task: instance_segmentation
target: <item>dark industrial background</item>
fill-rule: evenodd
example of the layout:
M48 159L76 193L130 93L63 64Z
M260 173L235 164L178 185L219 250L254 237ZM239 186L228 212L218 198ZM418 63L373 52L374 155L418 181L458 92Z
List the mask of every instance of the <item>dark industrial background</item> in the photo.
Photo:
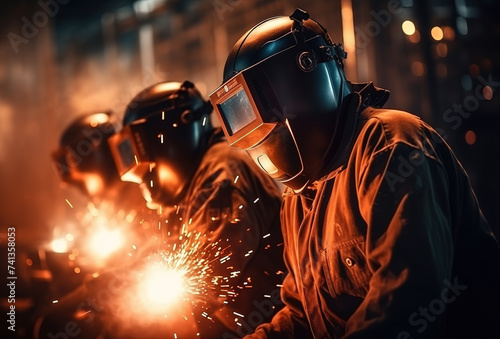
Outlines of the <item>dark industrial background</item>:
M500 226L500 181L498 177L500 136L500 6L496 0L414 0L310 0L306 1L276 0L118 0L105 1L62 0L20 1L2 2L0 10L0 230L2 245L0 265L4 265L5 235L8 227L16 227L16 246L20 249L16 264L20 273L26 272L25 286L31 286L25 260L36 257L41 263L40 252L51 242L54 230L74 221L75 210L70 207L66 200L77 206L85 201L78 191L61 189L50 159L50 153L56 148L61 131L77 115L92 111L113 110L121 116L128 101L143 88L163 80L181 81L190 79L207 95L221 83L224 62L232 46L242 34L263 19L279 15L290 15L298 5L327 28L334 41L343 42L348 53L346 72L348 79L359 82L370 81L392 92L386 107L402 109L418 115L436 128L451 146L469 174L484 213L494 228ZM21 324L16 336L30 337L29 326ZM28 312L37 303L28 300L25 308Z

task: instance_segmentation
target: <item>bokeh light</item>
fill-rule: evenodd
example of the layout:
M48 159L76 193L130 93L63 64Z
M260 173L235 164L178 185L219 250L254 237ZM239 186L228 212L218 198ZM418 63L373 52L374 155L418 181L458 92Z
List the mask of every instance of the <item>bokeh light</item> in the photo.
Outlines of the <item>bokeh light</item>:
M434 40L439 41L443 39L444 35L443 31L440 27L436 26L434 26L431 30L431 35Z
M448 50L447 44L445 43L438 43L436 46L436 53L439 57L443 58L447 56Z
M122 246L124 241L122 233L118 229L110 230L104 228L97 231L92 237L90 245L91 245L92 253L99 257L104 258L108 256L114 252Z
M482 93L485 99L487 100L491 100L493 97L493 89L489 86L485 86L483 89Z
M404 33L405 34L409 36L414 34L416 30L415 26L413 22L409 20L407 20L402 23L402 29Z
M472 145L475 144L477 139L476 134L474 131L470 130L466 132L465 136L465 140L468 145Z
M68 252L69 248L67 240L64 238L58 238L51 241L51 248L54 252L59 253L64 253Z
M416 76L423 76L425 73L425 65L420 61L413 61L411 67L412 73Z

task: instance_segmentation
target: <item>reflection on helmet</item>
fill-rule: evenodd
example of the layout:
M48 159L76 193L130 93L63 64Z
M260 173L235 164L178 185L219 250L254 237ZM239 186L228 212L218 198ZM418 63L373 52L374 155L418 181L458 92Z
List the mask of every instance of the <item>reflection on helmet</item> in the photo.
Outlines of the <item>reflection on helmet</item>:
M278 17L269 19L260 23L243 35L233 48L226 62L224 73L224 83L209 96L231 145L246 149L255 162L272 177L299 191L318 176L323 169L325 156L332 153L337 145L333 145L334 134L340 131L337 124L340 114L344 97L350 93L343 71L343 59L347 56L339 45L333 44L325 29L305 12L298 9L289 17Z
M119 178L107 142L108 138L116 132L119 128L119 119L113 114L109 112L95 113L85 114L79 117L70 124L63 133L60 139L59 148L52 153L53 164L62 181L77 187L90 196L100 196L113 182L119 182Z
M154 208L161 204L172 204L178 202L196 169L205 150L208 139L213 130L209 118L212 109L210 103L204 100L199 92L192 83L185 81L184 83L172 82L165 82L154 85L142 91L128 104L124 118L124 128L109 141L115 161L122 180L134 182L140 184L141 190L150 208Z

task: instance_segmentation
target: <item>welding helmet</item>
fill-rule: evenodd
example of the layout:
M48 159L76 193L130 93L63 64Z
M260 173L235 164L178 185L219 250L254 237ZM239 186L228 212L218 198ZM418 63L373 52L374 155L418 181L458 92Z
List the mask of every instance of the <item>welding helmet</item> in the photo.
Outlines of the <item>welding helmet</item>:
M63 183L69 184L77 187L90 197L103 195L110 186L116 182L120 182L118 174L110 152L107 139L120 129L119 118L110 112L104 112L102 113L95 113L85 114L79 117L70 124L65 130L61 136L58 149L52 153L53 164Z
M259 166L272 177L297 191L299 191L318 176L325 165L325 158L335 146L333 141L344 97L351 93L343 71L343 59L347 56L341 46L333 43L325 29L305 12L298 9L289 17L276 17L263 21L244 34L232 49L225 64L223 84L212 93L210 98L230 145L245 149Z
M185 81L184 83L172 82L165 82L156 84L147 88L134 97L132 101L127 106L123 122L123 129L109 140L112 152L120 175L122 180L138 183L142 193L150 208L156 208L163 204L174 204L179 202L204 153L213 130L209 117L212 111L210 103L204 100L199 92L191 82Z

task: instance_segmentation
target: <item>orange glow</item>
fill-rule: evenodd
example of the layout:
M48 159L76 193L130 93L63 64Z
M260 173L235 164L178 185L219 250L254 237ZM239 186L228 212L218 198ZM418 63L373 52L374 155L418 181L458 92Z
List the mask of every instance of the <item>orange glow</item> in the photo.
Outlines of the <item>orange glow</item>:
M120 231L116 229L112 231L106 229L102 229L93 235L91 241L91 245L92 253L99 257L104 258L108 256L112 253L119 249L123 244L124 239Z
M33 262L32 260L28 258L25 262L27 266L32 266Z
M74 317L79 320L89 318L94 316L90 310L80 310L76 312L75 311Z
M158 166L157 171L158 169L158 177L160 182L160 186L165 187L169 186L174 187L178 187L179 183L179 179L174 171L167 166Z
M54 252L59 253L65 253L68 251L69 247L67 242L65 238L57 238L59 239L54 239L51 243L51 247Z
M485 86L483 89L482 93L485 99L487 100L491 100L493 96L493 89L489 86Z
M445 26L447 27L444 27L444 38L448 40L454 40L455 36L455 33L453 28L449 26Z
M412 73L416 76L423 76L425 73L425 67L423 63L419 61L414 61L411 66Z
M103 190L104 188L104 184L102 178L99 174L87 174L86 173L84 181L85 180L86 187L90 195L92 196L100 194Z
M357 76L356 63L356 45L354 25L353 9L352 4L352 0L341 0L342 27L343 35L343 43L344 41L343 49L347 52L349 60L345 65L346 67L346 73L349 74L352 79L356 80Z
M471 145L475 144L475 143L477 139L475 132L471 130L468 130L465 135L465 139L467 144Z
M421 42L420 41L420 34L418 30L416 30L413 35L407 36L407 37L410 42L415 43Z
M175 82L168 82L164 83L160 84L162 85L157 85L156 89L157 89L158 92L171 91L177 90L180 87L181 83Z
M469 72L471 75L471 76L475 77L479 76L480 72L479 66L475 64L471 64L469 67Z
M444 35L443 31L440 27L436 26L434 26L431 30L431 35L434 40L439 41L443 39Z
M159 309L163 309L170 306L174 303L181 299L185 292L185 272L181 270L176 270L170 269L159 263L154 263L147 267L143 277L140 289L144 293L148 306L158 310Z
M446 43L440 43L436 45L436 52L438 56L443 58L447 56L448 48Z
M100 113L93 115L92 119L90 122L91 127L95 127L99 124L101 124L105 123L108 119L108 115L104 113Z

